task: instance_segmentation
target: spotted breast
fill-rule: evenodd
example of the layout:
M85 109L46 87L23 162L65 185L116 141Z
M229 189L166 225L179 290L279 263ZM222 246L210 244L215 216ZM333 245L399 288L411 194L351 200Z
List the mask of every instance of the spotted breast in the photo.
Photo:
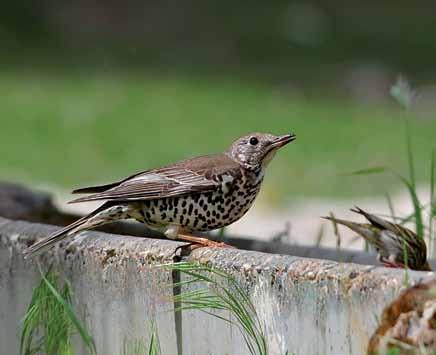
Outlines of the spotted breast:
M260 168L253 171L239 169L235 174L219 174L212 177L212 179L220 183L215 191L211 191L202 193L191 194L183 196L152 200L141 201L140 215L135 218L153 229L163 230L170 225L179 227L187 231L196 232L203 232L227 226L239 219L246 213L253 203L259 191L263 178L263 173Z

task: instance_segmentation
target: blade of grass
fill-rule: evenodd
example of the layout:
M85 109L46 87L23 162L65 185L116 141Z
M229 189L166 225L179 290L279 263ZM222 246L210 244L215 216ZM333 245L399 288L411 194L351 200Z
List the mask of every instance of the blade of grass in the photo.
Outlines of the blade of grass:
M239 329L250 353L255 354L264 355L268 354L267 345L260 321L258 317L254 306L250 300L249 296L232 276L218 269L209 267L196 263L178 263L165 266L173 270L177 270L201 283L205 283L207 287L198 290L183 292L175 297L177 302L183 306L179 307L184 310L198 310L234 325ZM229 312L235 320L211 312L212 309L219 310L225 310ZM207 272L208 276L203 275Z
M422 214L422 210L420 202L415 188L413 184L412 184L406 179L402 176L397 174L398 178L402 181L407 188L411 197L414 209L414 215L417 235L421 238L424 238L424 228Z
M40 268L40 271L42 279L55 298L63 307L67 315L75 327L88 349L92 354L96 354L96 349L94 341L85 328L81 323L75 314L70 303L66 302L66 301L59 293L56 289L50 282Z
M70 284L65 281L62 291L59 286L59 275L49 270L47 273L42 275L40 282L33 291L31 301L23 321L23 326L20 343L20 353L27 355L44 352L48 354L71 355L73 351L71 341L71 336L75 330L74 325L67 313L65 308L54 295L49 286L50 285L65 302L67 304L71 304L72 293Z
M389 193L386 193L386 198L392 220L396 221L396 216L394 208L392 201L392 200Z
M153 320L150 325L151 338L150 339L148 350L148 355L159 355L161 354L161 350L159 337L157 327L155 320Z
M385 167L371 167L373 168L368 168L354 171L350 173L346 174L346 175L350 176L361 175L366 175L383 173L387 170L386 169Z
M407 151L408 161L409 170L410 184L416 190L415 171L414 164L414 160L411 141L411 137L409 125L409 122L407 118L404 119L405 123L406 147Z
M63 309L55 299L43 280L41 280L38 286L34 289L28 310L23 321L23 329L21 334L20 347L20 353L28 355L42 352L52 354L57 354L68 355L72 354L72 350L70 336L72 332L71 323ZM65 285L61 292L63 297L69 302L71 301L71 293L69 285ZM57 275L49 271L46 278L53 284L59 287Z
M321 224L317 234L316 239L315 246L318 247L320 246L324 237L324 224Z
M403 250L404 268L404 274L403 285L406 287L410 287L409 269L408 264L408 253L407 244L405 240L403 238Z
M436 254L436 242L433 246L434 241L433 236L433 214L435 206L435 199L434 190L435 180L436 150L434 149L431 154L430 175L430 207L428 224L429 232L428 230L429 248L430 252L434 257Z

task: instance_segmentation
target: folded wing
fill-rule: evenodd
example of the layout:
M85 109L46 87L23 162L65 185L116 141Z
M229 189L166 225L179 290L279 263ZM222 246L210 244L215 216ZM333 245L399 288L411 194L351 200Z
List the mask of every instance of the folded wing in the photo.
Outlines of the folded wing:
M76 193L90 193L95 192L94 194L76 199L69 203L73 203L102 200L119 200L128 201L152 199L182 195L187 193L213 191L219 184L212 179L208 178L200 171L194 171L182 166L172 166L164 168L146 171L132 176L118 183L81 189L74 191Z

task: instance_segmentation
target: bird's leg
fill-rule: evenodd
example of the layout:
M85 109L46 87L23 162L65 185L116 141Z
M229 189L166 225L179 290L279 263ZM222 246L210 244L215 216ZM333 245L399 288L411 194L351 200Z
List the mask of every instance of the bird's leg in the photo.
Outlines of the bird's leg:
M229 245L222 242L216 242L202 237L198 237L186 234L178 234L177 237L178 240L186 241L192 244L188 247L192 250L203 247L224 248L233 248L235 247Z
M389 259L382 257L378 257L379 261L383 264L383 266L390 268L405 268L404 264L401 263L394 260L395 259L387 258Z

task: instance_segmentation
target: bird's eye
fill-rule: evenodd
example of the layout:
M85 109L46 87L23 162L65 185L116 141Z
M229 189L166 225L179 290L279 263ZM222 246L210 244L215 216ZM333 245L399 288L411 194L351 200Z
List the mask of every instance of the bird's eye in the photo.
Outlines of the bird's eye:
M250 144L253 145L257 145L259 141L258 140L256 137L251 137L249 141Z

